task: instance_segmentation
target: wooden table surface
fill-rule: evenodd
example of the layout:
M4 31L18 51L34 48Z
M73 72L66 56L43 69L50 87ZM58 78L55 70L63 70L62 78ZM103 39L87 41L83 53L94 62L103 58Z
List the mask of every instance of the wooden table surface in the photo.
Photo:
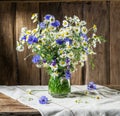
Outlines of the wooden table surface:
M28 116L41 116L39 112L40 111L38 111L34 109L24 105L13 99L7 96L0 93L0 116L25 116L23 115Z

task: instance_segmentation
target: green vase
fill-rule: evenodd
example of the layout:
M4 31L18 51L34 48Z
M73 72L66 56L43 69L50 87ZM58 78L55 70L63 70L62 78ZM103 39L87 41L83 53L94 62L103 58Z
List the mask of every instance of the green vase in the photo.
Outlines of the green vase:
M70 80L65 78L57 77L53 78L55 77L50 77L48 85L48 91L51 96L59 98L63 97L67 97L67 96L71 91Z

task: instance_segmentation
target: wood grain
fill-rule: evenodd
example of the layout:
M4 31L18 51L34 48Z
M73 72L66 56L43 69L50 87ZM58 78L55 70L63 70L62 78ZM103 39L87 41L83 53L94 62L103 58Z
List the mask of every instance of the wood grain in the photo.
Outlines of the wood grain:
M22 115L29 116L34 116L32 115L36 116L40 116L40 113L36 110L27 106L24 105L15 100L14 100L11 98L7 96L0 93L0 115L5 116L12 116L10 115L15 116L24 116Z
M0 41L1 39L0 44L0 84L10 85L13 84L13 85L17 83L16 78L17 77L16 74L16 67L14 66L16 66L15 62L16 64L15 55L15 48L14 50L15 46L14 41L15 41L14 34L14 28L13 30L14 24L14 18L13 20L14 16L13 17L14 13L14 8L13 10L14 4L6 3L2 4L0 4Z
M46 3L47 1L47 3L50 2L75 2L88 1L120 1L118 0L33 0L35 1L31 0L4 0L0 1L1 2L33 2L31 3L36 2Z
M117 84L115 85L120 85L120 22L119 24L120 18L120 2L111 2L110 7L111 8L110 11L110 70L111 68L110 77L110 83L114 85Z
M105 44L97 45L97 49L96 47L95 51L97 54L93 57L95 66L95 68L96 69L92 70L90 65L87 61L86 68L86 83L90 82L88 81L93 81L97 83L98 84L109 84L110 75L109 68L110 67L109 60L109 10L108 3L106 2L85 2L84 5L84 10L83 8L84 14L84 18L87 22L88 27L90 28L94 24L96 24L98 28L98 33L96 34L101 35L108 41ZM88 61L90 61L89 59Z
M26 57L29 53L30 55L30 51L26 49L25 50L25 51L21 53L17 53L18 61L18 68L19 80L19 84L40 84L40 70L37 68L35 66L32 62L31 60L32 56L30 57L25 61L24 62L24 57ZM17 3L16 10L16 40L18 40L21 30L22 27L27 27L28 29L32 29L36 27L36 25L32 23L31 18L32 13L40 12L39 11L39 4L35 3Z
M75 15L79 17L81 20L82 18L82 13L83 15L82 10L82 2L78 3L62 3L61 6L62 18L64 18L64 16L69 16L73 17ZM71 84L83 84L82 81L82 71L80 66L77 66L77 70L76 71L72 73Z

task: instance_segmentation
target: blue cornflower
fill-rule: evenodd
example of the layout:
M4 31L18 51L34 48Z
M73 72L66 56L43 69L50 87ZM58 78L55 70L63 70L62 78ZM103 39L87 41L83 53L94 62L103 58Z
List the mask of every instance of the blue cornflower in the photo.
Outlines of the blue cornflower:
M69 64L70 60L69 58L66 58L66 64Z
M47 62L44 58L43 61L43 63L46 63Z
M48 102L48 98L45 96L41 96L39 100L39 103L42 104L47 104Z
M65 75L66 79L70 79L71 78L71 74L69 70L66 70Z
M33 64L34 62L35 64L40 62L40 55L36 54L38 55L33 56L32 60Z
M22 37L21 36L21 40L26 40L26 35Z
M96 88L96 84L93 82L89 82L88 86L87 84L87 89L90 90L95 90Z
M44 22L40 22L40 24L39 24L41 29L47 28L46 27L46 26Z
M66 37L64 40L64 42L69 42L69 44L72 44L72 40L70 38Z
M62 39L57 39L56 42L57 44L62 45L64 42L64 40Z
M44 20L49 20L52 15L48 14L47 15L46 14L44 18L46 19Z
M84 38L85 41L88 41L88 38L86 34L80 34L80 36Z
M88 48L87 47L85 48L84 49L87 55L88 54L89 54Z
M37 39L34 35L33 40L33 42L36 43L38 43L38 37Z
M51 65L54 66L56 65L56 59L52 61Z
M30 35L28 39L28 44L38 43L38 38L34 37L36 36Z
M60 26L60 22L57 20L54 22L50 24L54 27L59 27Z
M33 44L33 36L31 34L28 39L28 43L31 44Z

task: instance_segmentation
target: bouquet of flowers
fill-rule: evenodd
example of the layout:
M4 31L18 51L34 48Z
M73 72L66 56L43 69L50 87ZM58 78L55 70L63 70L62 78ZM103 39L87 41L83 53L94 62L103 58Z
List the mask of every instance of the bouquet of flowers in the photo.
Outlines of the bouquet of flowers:
M75 71L76 69L76 65L79 64L84 67L84 62L87 61L87 56L97 54L94 52L94 48L95 48L97 43L101 43L102 37L96 35L97 29L96 25L88 29L86 25L87 24L84 20L80 20L78 16L69 17L65 16L61 24L60 21L55 19L56 18L52 15L48 14L44 16L44 19L41 23L38 19L38 14L36 13L34 14L33 14L31 18L33 21L33 23L37 23L37 27L33 30L29 30L25 27L21 29L21 34L19 40L18 42L17 40L17 45L16 49L21 52L24 51L24 46L27 45L28 49L31 49L32 53L25 58L26 59L27 57L32 55L32 62L39 68L43 67L47 68L49 74L53 79L58 78L63 78L69 79L71 76L71 72ZM92 32L88 38L88 33L91 31Z

